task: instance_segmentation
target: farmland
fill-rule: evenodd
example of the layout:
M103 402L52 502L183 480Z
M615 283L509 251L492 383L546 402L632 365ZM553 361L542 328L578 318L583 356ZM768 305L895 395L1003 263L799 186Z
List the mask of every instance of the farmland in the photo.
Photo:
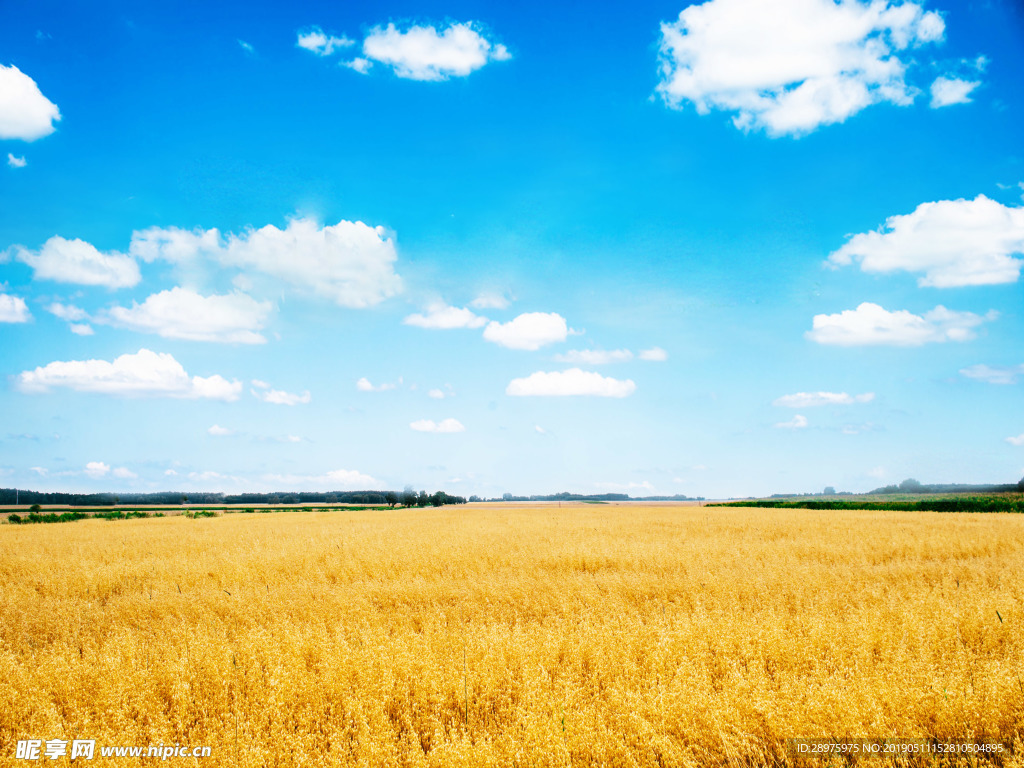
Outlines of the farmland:
M788 765L785 738L829 736L995 738L1024 747L1024 519L1018 515L880 511L589 505L504 505L432 509L348 510L269 515L79 521L72 525L0 525L0 762L9 759L19 739L94 738L98 743L210 745L213 757L180 765L619 766Z

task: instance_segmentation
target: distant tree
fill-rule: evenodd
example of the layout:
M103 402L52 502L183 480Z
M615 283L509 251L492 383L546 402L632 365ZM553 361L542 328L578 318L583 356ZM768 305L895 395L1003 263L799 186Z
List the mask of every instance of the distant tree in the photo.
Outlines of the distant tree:
M468 501L471 502L481 502L482 500L479 496L475 495L471 495ZM1024 484L1024 479L1022 479L1021 484Z
M41 510L41 506L38 504L33 504L30 508L30 512L33 513L39 513Z
M823 495L834 495L837 493L836 492L835 488L831 486L826 486L823 491Z
M389 507L393 507L399 502L399 497L397 493L393 491L387 491L384 495L385 500Z
M430 505L430 497L425 490L421 490L417 498L416 502L420 507L424 507Z
M406 507L411 507L416 505L417 501L417 496L411 487L406 487L401 496L401 504Z
M899 484L899 490L904 493L913 493L920 492L923 488L922 484L915 479L911 478L907 478Z
M1019 491L1024 492L1024 478L1023 476L1019 482L1018 480L1017 486Z

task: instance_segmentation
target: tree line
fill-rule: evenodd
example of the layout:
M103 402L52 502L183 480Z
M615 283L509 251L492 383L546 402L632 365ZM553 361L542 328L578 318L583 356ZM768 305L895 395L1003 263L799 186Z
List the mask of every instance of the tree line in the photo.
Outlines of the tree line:
M417 493L408 487L403 491L282 492L231 494L203 492L107 493L84 494L59 492L45 492L8 488L0 489L0 505L31 504L77 507L180 505L234 505L249 504L270 505L332 503L420 507L467 503L465 498L440 491L428 495L424 489Z

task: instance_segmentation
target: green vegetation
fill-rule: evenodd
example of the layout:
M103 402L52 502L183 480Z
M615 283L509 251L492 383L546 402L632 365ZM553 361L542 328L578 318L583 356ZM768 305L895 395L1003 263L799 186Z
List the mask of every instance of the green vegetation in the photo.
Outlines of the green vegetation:
M7 519L8 523L15 524L40 523L60 523L92 518L100 518L110 520L115 520L151 517L148 513L136 510L125 512L120 511L103 511L87 514L80 511L71 511L60 513L40 513L32 510L24 519L16 514L10 514Z
M902 511L968 512L979 513L1006 512L1024 513L1024 496L1007 494L996 496L949 496L937 498L925 498L909 499L905 496L900 499L876 500L795 499L785 500L756 500L713 503L706 506L723 506L792 509L798 508L824 510L879 510Z

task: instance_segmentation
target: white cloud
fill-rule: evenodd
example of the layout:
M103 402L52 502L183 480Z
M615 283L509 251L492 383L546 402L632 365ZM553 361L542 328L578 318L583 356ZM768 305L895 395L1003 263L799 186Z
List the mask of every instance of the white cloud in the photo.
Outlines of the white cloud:
M341 62L341 65L351 69L361 74L367 74L372 67L372 62L365 58L357 57L349 61Z
M373 385L366 377L362 377L356 382L356 386L359 391L370 392L374 392L395 390L402 382L401 376L396 383L383 383L379 385Z
M807 419L803 415L797 414L789 421L776 423L774 426L777 428L788 429L802 429L807 427L808 423Z
M714 0L685 8L675 22L661 24L661 80L657 89L669 107L682 108L689 101L701 115L713 109L736 113L732 121L739 129L763 128L772 136L805 134L824 124L839 123L873 103L887 102L904 105L911 103L916 92L905 83L905 71L913 58L899 53L910 47L941 40L945 29L941 16L911 1L892 6L885 0L871 2L820 0Z
M858 261L864 272L888 272L899 270L925 273L918 281L919 285L941 288L1016 282L1024 261L1011 255L1024 253L1024 207L1005 206L980 194L973 200L958 199L919 204L914 213L889 217L880 230L855 235L843 246L829 257L827 264L837 267Z
M539 425L535 425L533 430L539 434L545 435L548 433L547 432L544 428Z
M0 323L24 323L29 321L32 317L25 302L22 298L0 293Z
M328 298L345 307L362 308L374 305L395 294L401 289L401 280L392 268L397 257L393 240L387 237L383 227L371 227L361 222L342 221L332 226L322 226L310 219L292 219L284 230L269 225L241 236L230 235L219 260L226 265L249 268Z
M18 375L17 384L22 391L32 393L47 392L53 388L62 387L84 392L93 392L124 396L158 396L193 399L237 400L243 386L237 381L230 382L219 375L209 377L189 376L179 362L169 353L157 353L141 348L138 353L121 355L112 362L94 359L82 361L56 361Z
M445 393L443 390L435 388L428 391L428 397L435 399L445 399Z
M99 478L104 476L110 472L110 466L103 462L94 461L87 463L84 471L87 476L94 478Z
M7 160L9 167L16 168L23 168L27 166L27 159L23 156L16 156L12 153L8 153Z
M484 339L508 348L533 351L545 345L564 341L571 332L564 318L556 313L545 313L535 312L521 314L509 322L503 323L492 321L486 326L483 335Z
M237 41L240 46L247 54L251 55L255 55L256 51L253 45L243 40L237 38Z
M63 304L59 302L53 302L47 307L47 311L59 318L68 321L71 332L77 335L84 336L89 336L94 335L94 330L89 324L81 321L90 319L88 314L80 308L69 304Z
M58 235L47 240L38 252L19 247L14 248L18 258L33 268L35 278L77 284L103 286L114 289L134 286L142 279L137 263L129 256L117 252L103 253L89 243L79 239L68 240Z
M354 41L344 36L338 37L325 34L320 28L315 26L297 33L297 46L322 57L331 56L336 50L349 47L354 45Z
M875 397L874 393L866 393L855 395L846 393L820 392L807 393L806 391L779 397L773 402L773 406L795 408L803 408L830 405L847 405L871 402Z
M173 469L169 469L165 470L164 475L170 477L176 476L179 474Z
M506 394L512 396L592 396L622 398L629 396L635 391L637 385L631 380L619 380L592 372L586 372L576 367L565 371L557 372L536 372L525 378L513 379L506 388Z
M373 477L355 470L338 469L319 475L297 474L270 474L263 477L264 483L299 486L306 488L319 488L331 490L371 490L381 488L381 483Z
M372 227L361 222L341 221L337 224L324 226L311 219L295 218L283 230L271 225L237 235L230 233L224 238L217 229L188 231L177 228L152 228L133 233L130 253L144 261L164 259L176 264L203 256L212 259L222 265L243 270L239 278L243 283L253 284L255 272L274 279L276 285L282 282L327 298L344 307L363 308L377 304L402 290L401 278L393 271L397 255L394 243L382 227Z
M598 365L623 362L633 359L633 353L627 349L617 350L571 350L563 354L554 355L554 360L558 362L589 365Z
M134 472L125 467L118 467L113 470L112 475L120 479L135 479L139 476Z
M153 227L133 232L129 248L130 255L144 262L151 262L160 259L173 263L187 262L201 255L214 257L222 250L222 242L219 230L215 228L208 230L197 229L190 231L175 227L162 228Z
M300 404L308 404L311 400L311 393L307 390L301 395L271 388L268 383L258 380L252 380L252 384L254 388L250 390L251 394L258 399L266 403L292 406Z
M235 431L228 428L222 427L216 424L215 424L208 428L207 433L212 436L231 436L235 434Z
M28 469L33 472L42 477L48 476L48 469L44 467L38 466L33 466Z
M878 345L917 346L927 343L953 341L963 342L975 338L975 329L987 320L994 319L997 315L992 311L983 317L973 313L952 311L940 305L920 316L905 310L890 312L876 304L866 302L861 304L854 310L846 310L838 314L813 316L813 329L805 334L806 338L821 344L844 346Z
M993 367L983 364L978 364L959 370L960 374L968 378L987 382L993 384L1012 384L1016 382L1018 376L1024 374L1024 364L1016 366L1000 367Z
M70 322L78 322L89 319L88 314L82 309L76 306L68 304L63 304L59 302L53 302L46 308L48 312L63 320Z
M265 344L266 338L259 333L274 306L269 302L259 302L243 293L203 296L189 289L176 287L150 296L140 305L136 301L128 308L118 306L111 309L104 315L104 321L125 328L141 332L155 333L163 337L199 341L247 344Z
M412 314L403 319L403 324L430 329L445 329L478 328L487 324L487 318L479 316L468 309L449 306L442 302L431 305L428 309L426 314Z
M418 420L410 423L410 428L415 431L437 433L456 433L465 431L464 424L453 418L448 418L436 423L432 420L426 419Z
M951 105L971 102L970 93L981 84L980 81L968 81L963 79L940 76L931 84L931 100L930 107L939 108Z
M491 61L502 61L512 58L505 46L489 41L470 23L453 23L439 31L432 26L412 26L403 32L390 23L386 28L374 27L364 40L362 49L365 58L390 66L398 77L410 79L432 81L445 80L451 77L464 77Z
M1013 437L1014 436L1008 437L1004 440L1009 443L1015 446L1024 446L1024 432L1021 435Z
M611 491L643 490L649 492L654 492L655 488L649 481L635 482L637 481L631 481L627 483L605 482L600 482L594 483L595 487Z
M668 355L666 351L659 347L654 347L646 350L641 350L638 354L638 358L645 361L660 362L666 361L668 359Z
M14 66L0 65L0 139L16 139L32 141L52 133L55 129L52 123L61 119L58 107L43 95L34 80Z
M511 302L503 295L492 293L485 293L480 295L470 302L470 306L477 309L507 309Z

